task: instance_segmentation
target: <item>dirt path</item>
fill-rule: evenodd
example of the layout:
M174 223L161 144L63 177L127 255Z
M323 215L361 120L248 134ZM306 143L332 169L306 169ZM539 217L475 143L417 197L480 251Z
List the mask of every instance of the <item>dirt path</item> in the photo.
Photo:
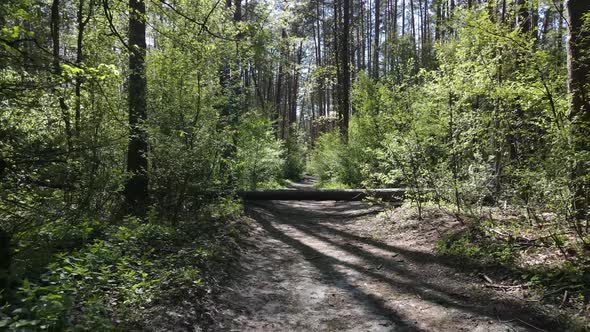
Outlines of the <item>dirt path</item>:
M394 234L385 230L385 224L378 222L373 216L377 210L359 202L298 202L274 201L247 206L247 212L254 221L255 231L241 262L242 273L221 297L223 305L216 330L237 331L541 331L558 331L528 305L482 287L481 282L473 271L457 270L433 254L432 237L436 235L436 227L412 227Z

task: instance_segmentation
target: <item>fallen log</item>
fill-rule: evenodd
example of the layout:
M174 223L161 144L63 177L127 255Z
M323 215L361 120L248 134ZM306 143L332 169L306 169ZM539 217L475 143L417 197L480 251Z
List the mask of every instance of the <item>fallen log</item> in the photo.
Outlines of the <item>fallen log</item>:
M269 190L256 190L238 191L237 195L245 200L300 200L323 201L331 200L350 201L357 201L372 197L385 201L394 202L402 202L406 189L331 189L303 190L271 189Z

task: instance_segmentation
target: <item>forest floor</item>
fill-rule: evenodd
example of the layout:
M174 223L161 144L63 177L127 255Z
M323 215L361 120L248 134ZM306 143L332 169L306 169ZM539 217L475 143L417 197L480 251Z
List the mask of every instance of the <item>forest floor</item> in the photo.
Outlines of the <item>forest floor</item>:
M253 224L253 232L245 244L238 275L220 296L220 306L213 330L242 331L564 331L564 327L539 304L518 293L518 288L487 287L483 274L471 265L462 265L435 254L436 242L446 230L459 227L458 222L449 215L440 214L417 223L410 218L392 227L376 216L380 208L360 202L269 201L248 204L246 210Z

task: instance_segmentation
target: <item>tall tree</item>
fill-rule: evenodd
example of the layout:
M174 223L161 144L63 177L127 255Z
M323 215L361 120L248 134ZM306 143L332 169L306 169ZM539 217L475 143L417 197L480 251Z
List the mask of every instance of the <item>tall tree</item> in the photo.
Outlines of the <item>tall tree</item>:
M61 22L60 15L60 0L53 0L51 7L51 29L53 64L53 70L57 81L59 82L62 73L60 57L61 58L60 52L61 48L60 37L60 26ZM58 100L63 119L65 126L66 138L68 150L72 150L72 140L71 121L68 107L65 101L63 94L54 89L54 93L58 94Z
M277 77L275 95L275 109L272 118L275 127L275 131L276 137L282 137L284 123L283 125L282 123L279 131L279 123L281 117L283 100L284 100L283 91L283 82L285 79L285 64L286 58L288 54L287 49L287 33L285 28L282 28L281 31L280 54Z
M524 34L525 33L530 34L532 30L532 26L531 23L529 1L522 0L518 0L516 4L516 18L518 22L518 26Z
M77 32L76 63L79 67L82 64L84 55L83 46L84 34L85 28L93 14L94 2L95 1L91 0L88 5L88 12L85 18L84 15L85 0L79 0L77 14ZM77 74L75 81L75 133L79 139L81 122L81 89L83 80L81 75Z
M145 4L143 0L129 0L129 28L128 32L129 58L128 99L128 111L130 132L127 159L127 170L131 176L127 182L125 188L126 203L130 213L140 216L145 214L149 198L148 189L148 151L147 134L143 125L147 119L147 107L146 103L147 83L145 72L146 38Z
M570 118L572 124L574 147L581 157L574 169L574 177L577 181L575 186L574 211L578 219L587 219L590 190L590 181L588 180L590 165L587 154L590 153L590 98L589 94L590 70L590 24L588 16L590 12L590 3L586 0L567 0L566 5L567 16L569 23L569 39L567 47L568 87L571 95Z
M338 29L338 39L337 58L339 59L338 70L337 103L341 137L343 142L348 142L348 131L350 111L350 90L351 86L350 77L350 24L351 26L350 0L340 0L338 8L340 12L341 19L336 21L341 21L341 25Z
M380 0L375 0L374 4L376 5L374 10L375 14L374 19L374 41L373 60L372 77L377 80L379 76L379 46L380 24Z

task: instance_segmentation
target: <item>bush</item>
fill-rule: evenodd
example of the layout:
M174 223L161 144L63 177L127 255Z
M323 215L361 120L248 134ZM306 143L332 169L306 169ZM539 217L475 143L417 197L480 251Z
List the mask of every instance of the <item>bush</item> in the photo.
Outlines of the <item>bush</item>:
M336 130L322 134L315 142L315 146L310 155L310 159L308 165L308 172L320 178L320 185L329 184L334 189L339 183L344 187L359 187L363 186L370 187L374 185L375 181L367 181L371 176L376 164L376 160L374 144L368 138L373 132L362 124L363 119L353 118L350 125L349 136L349 141L347 145L342 144L338 131Z
M341 156L343 148L339 135L337 131L332 131L323 134L316 140L314 149L311 153L308 168L310 173L318 177L321 182L341 182L340 177L341 171L342 169Z
M23 279L14 300L0 308L0 329L20 330L24 331L35 330L59 331L68 329L105 331L124 329L144 329L146 309L170 298L176 299L181 296L192 295L198 303L206 292L205 287L210 287L208 274L218 262L223 262L233 243L231 237L239 235L234 228L211 222L210 216L205 228L190 223L175 227L151 223L142 223L133 218L125 220L122 225L107 227L101 239L96 239L76 250L58 253L47 267L47 272L33 280ZM89 228L82 223L81 229Z
M296 128L292 128L289 136L286 141L285 152L284 177L295 181L301 180L305 167L305 144L303 134L301 131Z
M242 121L242 130L238 133L237 144L237 157L236 168L238 177L239 187L242 188L257 189L262 183L267 182L280 181L282 177L285 163L283 158L284 154L284 150L283 143L274 137L272 130L271 123L267 118L256 113L250 113Z

